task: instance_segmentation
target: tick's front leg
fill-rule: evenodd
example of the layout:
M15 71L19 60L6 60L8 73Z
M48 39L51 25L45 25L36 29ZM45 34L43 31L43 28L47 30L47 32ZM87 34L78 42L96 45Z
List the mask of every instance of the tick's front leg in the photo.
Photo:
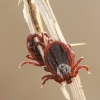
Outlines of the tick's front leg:
M83 60L83 57L80 57L73 68L73 70L75 70L80 62Z
M78 66L75 71L75 76L73 77L76 77L80 69L84 68L88 74L91 74L89 71L88 67L85 65L80 65L82 66Z

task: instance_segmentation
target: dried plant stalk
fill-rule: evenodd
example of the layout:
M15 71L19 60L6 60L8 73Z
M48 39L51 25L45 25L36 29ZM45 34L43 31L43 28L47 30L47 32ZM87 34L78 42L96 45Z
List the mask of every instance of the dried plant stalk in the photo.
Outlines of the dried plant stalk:
M24 8L23 11L24 17L26 21L31 32L31 34L33 34L37 33L41 35L41 34L43 31L42 23L41 20L39 10L35 1L33 0L23 0L24 4ZM43 58L43 51L41 47L39 45L38 48ZM36 38L35 37L35 41L38 42L38 39ZM20 2L19 0L19 2L18 5Z
M41 11L40 12L45 23L49 31L51 38L55 40L60 40L66 43L66 42L63 36L58 24L51 8L49 4L48 0L23 0L24 2L24 7L23 14L24 12L24 17L28 25L31 32L32 34L33 32L33 34L37 32L41 34L43 31L43 29L40 16L39 14L39 10ZM72 84L70 84L70 86L73 96L74 100L86 100L84 94L83 90L82 89L81 83L78 75L75 79L74 77ZM66 99L70 100L70 98L65 88L65 84L63 81L62 85L60 84L58 85L61 89L66 98ZM72 44L72 46L81 45L85 44L84 43L82 44ZM39 49L43 57L43 53L41 48L39 46ZM39 9L38 11L38 7L40 8ZM37 8L37 4L38 6ZM36 41L38 41L37 39Z
M36 3L34 2L36 1L29 0L29 4L31 15L31 19L33 23L33 24L35 27L38 33L42 33L43 31L43 29L40 15L39 10Z
M39 10L34 0L30 0L26 1L28 0L23 0L24 2L24 10L23 8L24 17L28 25L31 32L31 33L35 34L33 33L39 32L37 33L42 33L43 31L43 29L40 15Z

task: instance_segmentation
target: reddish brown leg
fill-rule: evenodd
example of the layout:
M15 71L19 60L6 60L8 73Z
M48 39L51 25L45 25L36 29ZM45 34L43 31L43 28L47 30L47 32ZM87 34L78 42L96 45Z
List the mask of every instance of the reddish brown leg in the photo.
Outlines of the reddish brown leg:
M75 76L73 77L76 77L80 69L84 68L88 74L91 74L89 71L88 67L84 65L80 65L82 66L78 66L75 71Z
M32 64L32 65L41 67L42 66L38 63L36 63L32 61L26 61L22 62L19 66L20 69L23 65L28 64Z
M32 42L32 38L33 40L36 36L41 42L44 42L44 38L42 37L38 34L33 34L30 39Z
M53 41L50 37L48 40L48 44L52 43Z
M50 79L55 79L53 77L49 77L45 79L42 84L41 88L43 88L43 87L47 80L48 81Z
M50 79L54 79L56 78L52 75L46 75L42 77L43 80L44 78L44 80L41 87L42 88L46 82L47 81Z
M80 57L73 68L73 70L75 70L80 62L82 61L83 57Z
M49 37L48 34L45 32L42 33L42 38L43 38L43 40L45 40L45 37L48 39L49 39ZM44 37L44 36L46 36Z
M44 36L49 39L49 37L47 33L45 32L42 33L42 37L38 34L33 34L30 39L32 40L33 39L36 37L40 40L40 42L44 43Z
M34 37L38 37L40 41L41 42L44 43L45 37L47 38L48 41L48 45L50 42L53 42L53 40L51 38L49 38L48 34L45 32L42 33L42 37L37 34L36 34L36 36L33 37L34 38ZM44 36L46 36L44 37Z
M42 77L42 81L43 80L46 78L51 77L55 77L52 75L46 75Z
M61 83L62 81L63 80L59 80L56 76L50 75L46 75L42 77L42 80L44 80L41 87L43 87L43 86L46 82L47 81L50 79L54 79L56 82Z
M35 46L41 45L43 48L44 50L45 46L42 42L36 42Z
M75 59L75 54L72 50L72 52L74 56Z
M48 72L51 72L46 68L48 67L44 67L44 70Z
M48 45L50 42L54 42L53 41L48 35L45 31L42 35L42 36L44 40L44 35L48 40Z
M27 58L31 60L34 60L36 58L31 57L30 54L27 54L26 57Z

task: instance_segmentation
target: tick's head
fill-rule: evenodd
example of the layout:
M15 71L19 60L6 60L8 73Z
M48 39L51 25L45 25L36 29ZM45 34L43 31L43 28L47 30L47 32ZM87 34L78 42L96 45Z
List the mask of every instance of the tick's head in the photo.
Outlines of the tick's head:
M62 78L64 78L67 77L65 78L70 77L71 69L71 67L67 64L60 64L58 68L57 69L57 75L58 75Z

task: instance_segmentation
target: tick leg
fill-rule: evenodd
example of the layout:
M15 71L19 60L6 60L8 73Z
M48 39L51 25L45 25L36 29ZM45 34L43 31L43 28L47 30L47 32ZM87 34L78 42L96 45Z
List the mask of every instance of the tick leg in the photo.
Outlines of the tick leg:
M44 36L47 38L48 42L48 44L53 42L53 41L48 35L45 31L42 35L42 36L44 40Z
M45 46L42 42L36 42L35 46L41 45L43 48L44 50Z
M71 52L73 53L75 59L75 54L72 50Z
M26 61L22 62L19 66L20 69L23 65L28 64L32 64L32 65L41 67L42 66L38 63L36 63L32 61Z
M91 74L89 71L88 67L86 65L83 65L79 66L76 68L74 77L76 77L80 69L84 68L88 74Z
M56 78L52 75L46 75L42 77L43 80L44 78L44 80L41 87L42 88L46 82L47 81L50 79L54 79Z
M45 32L43 32L42 35L43 39L44 37L44 36L49 39L49 37L47 33Z
M50 79L55 79L53 77L49 77L45 79L42 84L41 88L43 88L43 87L47 80L48 81Z
M46 37L48 41L49 37L47 33L45 32L42 33L43 42L45 41L45 37Z
M57 76L50 75L46 75L42 77L42 80L44 80L41 87L43 87L43 86L46 82L46 81L50 79L54 79L54 80L59 83L63 82L56 77Z
M28 54L27 53L26 58L27 58L31 60L35 60L36 59L30 56L32 55Z
M52 43L53 41L50 37L48 40L48 44Z
M45 32L42 33L42 37L38 34L33 34L30 39L32 42L32 38L33 40L36 36L40 41L40 42L44 43L44 35L48 40L49 38L49 37L47 33Z
M46 68L48 67L44 67L44 70L48 72L51 72Z
M42 81L43 80L46 78L51 77L55 77L52 75L46 75L42 77Z
M73 68L73 70L77 68L78 64L83 60L83 57L80 57Z
M33 40L36 36L41 42L44 42L43 37L42 37L38 34L33 34L30 38L31 41L33 41L32 38Z

